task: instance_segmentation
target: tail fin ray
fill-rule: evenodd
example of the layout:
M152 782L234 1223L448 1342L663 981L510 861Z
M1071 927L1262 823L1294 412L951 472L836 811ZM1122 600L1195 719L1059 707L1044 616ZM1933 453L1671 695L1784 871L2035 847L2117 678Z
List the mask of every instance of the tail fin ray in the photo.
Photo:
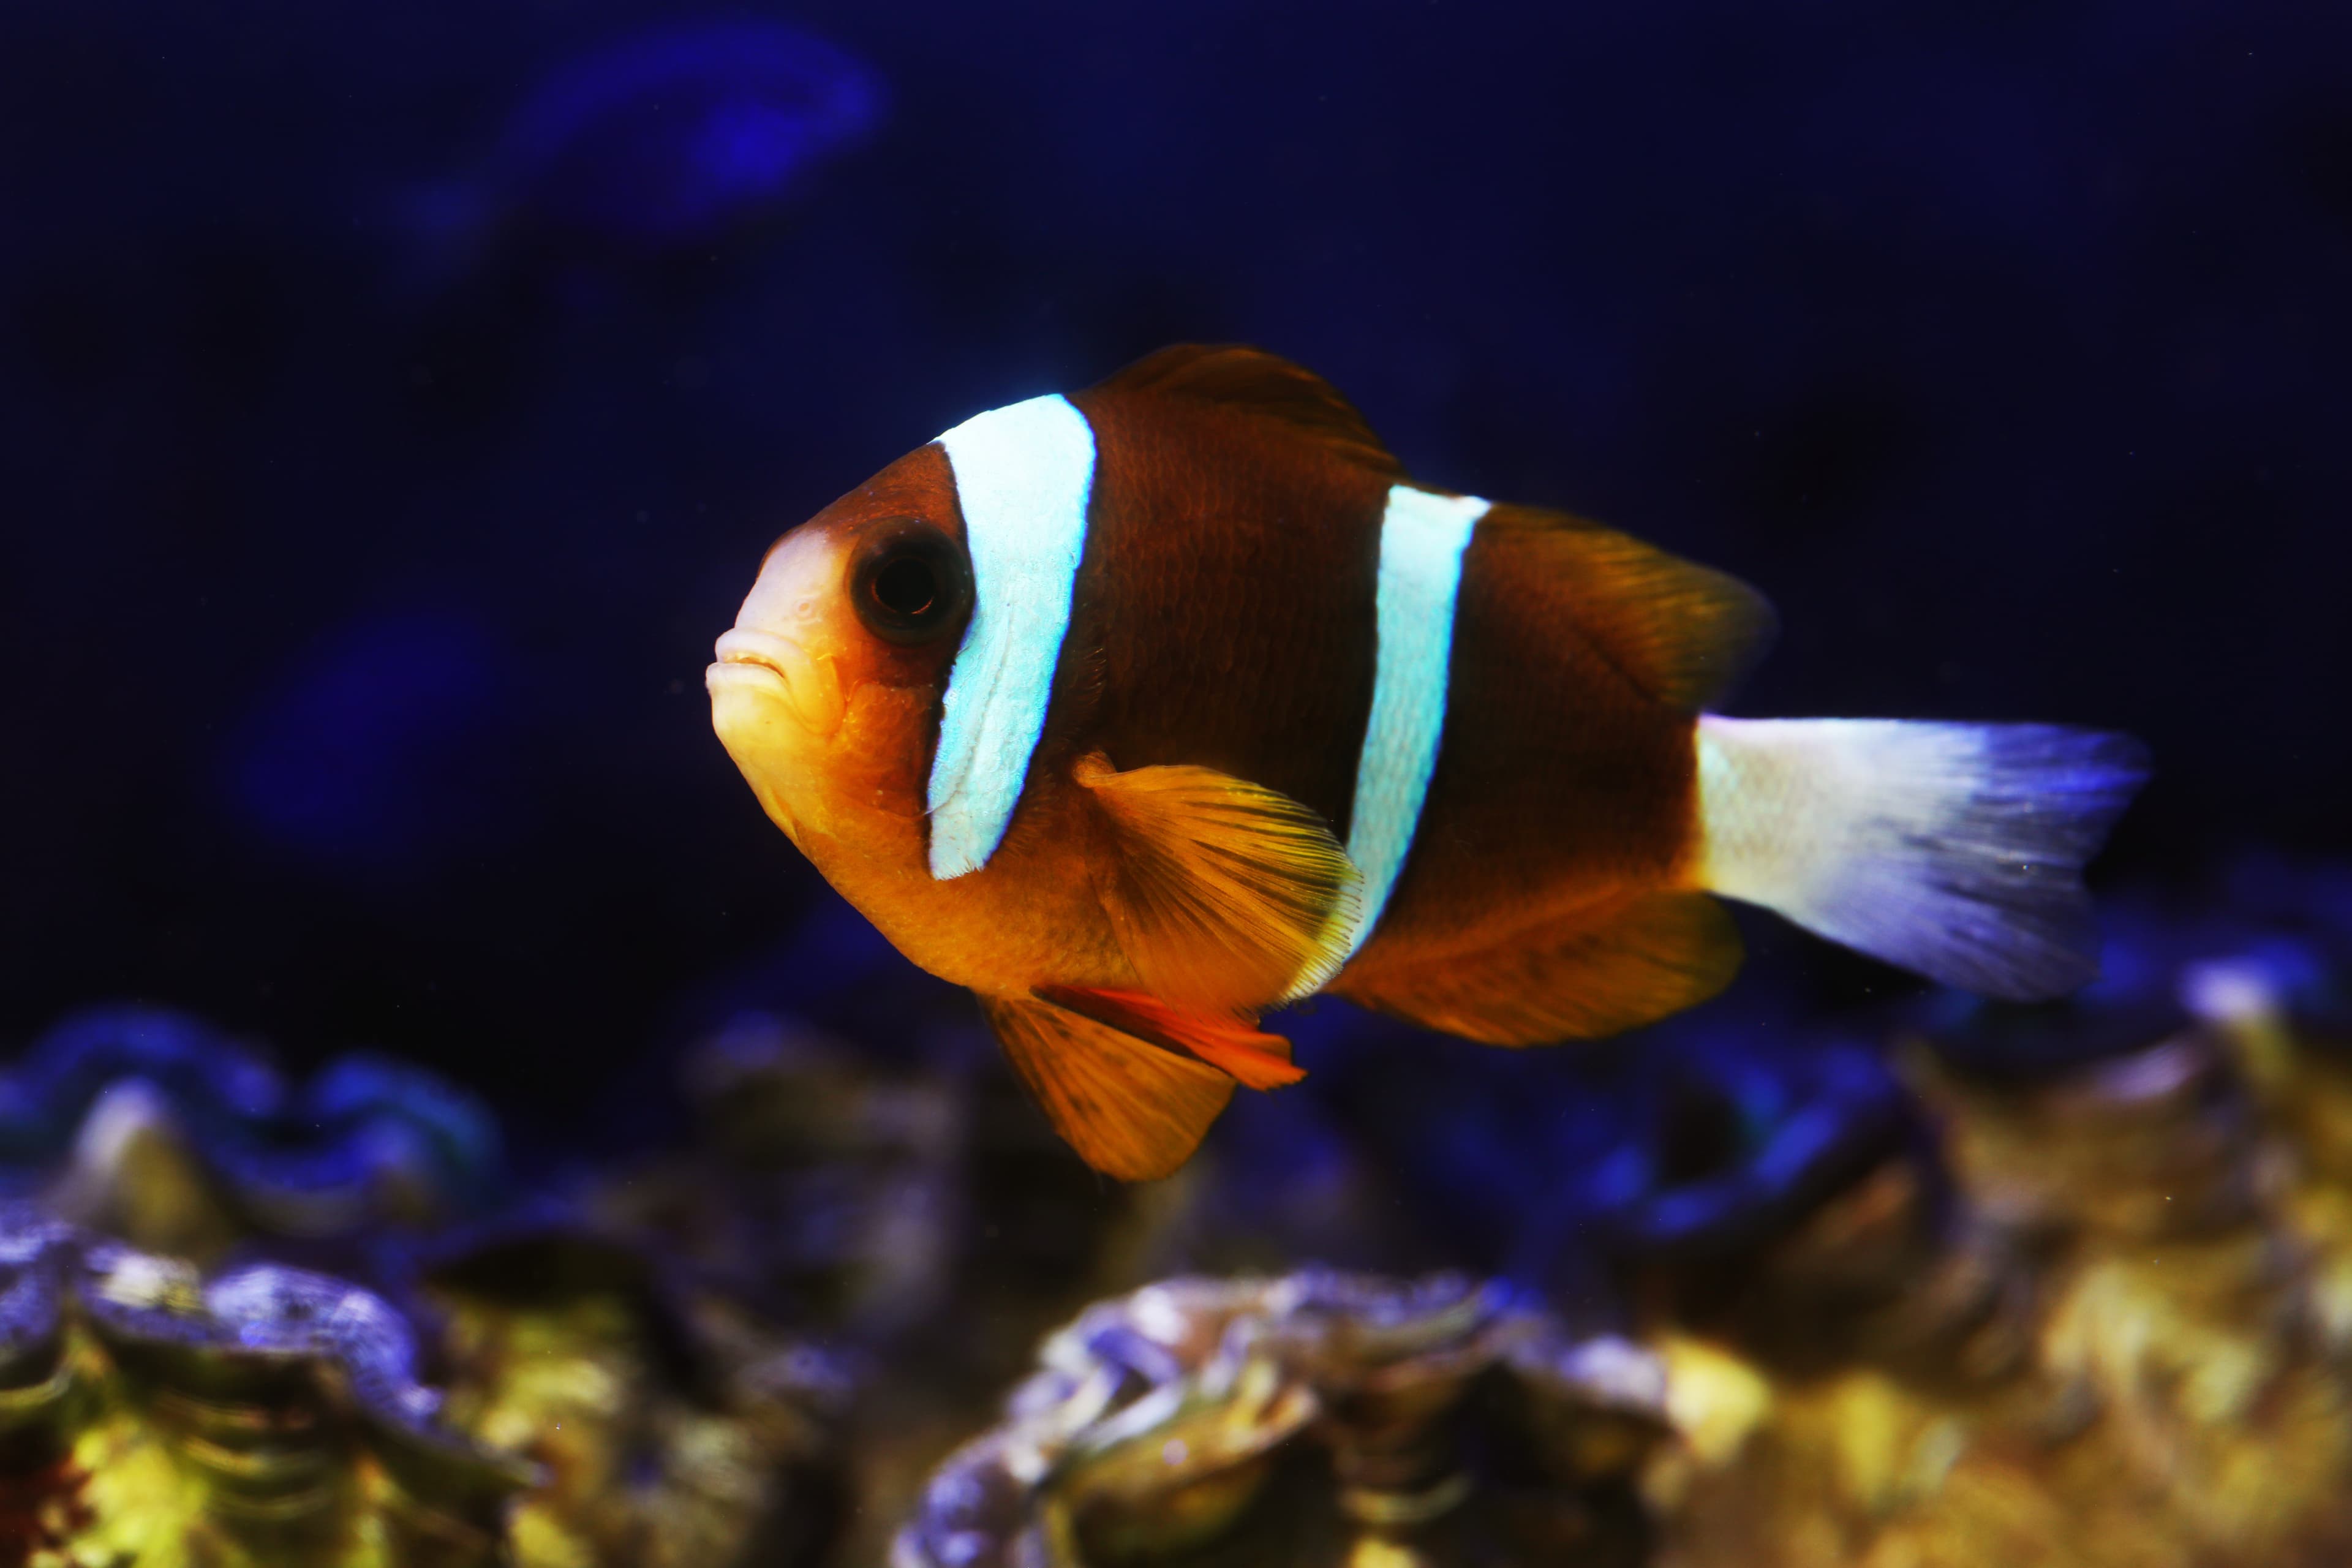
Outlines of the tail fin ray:
M1769 907L1818 934L1945 983L2000 998L2036 1001L2073 990L2096 975L2095 931L2079 873L2147 773L2146 751L2129 736L2042 725L1985 725L1864 720L1739 721L1705 715L1698 723L1702 845L1698 879L1713 892Z

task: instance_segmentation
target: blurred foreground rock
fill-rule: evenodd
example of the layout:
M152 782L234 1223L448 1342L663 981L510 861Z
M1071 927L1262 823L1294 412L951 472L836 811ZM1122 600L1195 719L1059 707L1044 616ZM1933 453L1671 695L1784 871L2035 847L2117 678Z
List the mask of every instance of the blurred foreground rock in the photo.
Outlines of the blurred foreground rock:
M2059 1006L2021 1010L1943 998L1892 1041L1895 1075L1832 1050L1776 1091L1727 1062L1667 1094L1669 1116L1546 1220L1550 1243L1591 1254L1573 1278L1609 1281L1617 1333L1578 1336L1528 1299L1442 1279L1421 1287L1312 1272L1275 1280L1178 1279L1091 1309L1050 1341L1001 1422L940 1469L895 1547L894 1568L1097 1568L1144 1561L1182 1568L1650 1563L1678 1568L2310 1568L2352 1561L2352 951L2331 926L2249 943L2242 931L2119 955L2114 982Z
M1948 1002L1898 1042L1898 1061L1937 1132L1934 1163L1892 1162L1834 1195L1760 1259L1731 1310L1649 1335L1668 1366L1668 1405L1683 1441L1646 1479L1661 1527L1659 1563L1676 1566L2112 1568L2325 1564L2352 1561L2351 1169L2332 1130L2352 1125L2352 1035L2337 1026L2347 964L2334 934L2316 932L2235 957L2170 962L2125 951L2102 986L2055 1008L2019 1009Z
M551 1568L813 1563L830 1540L839 1506L828 1436L840 1379L821 1359L720 1319L663 1324L640 1276L608 1253L540 1239L467 1250L425 1284L405 1313L373 1291L305 1269L256 1263L208 1278L192 1263L131 1249L15 1205L0 1212L0 1562L55 1568Z
M643 1157L581 1162L530 1191L502 1174L496 1123L459 1089L379 1058L352 1058L296 1086L251 1049L167 1013L118 1008L68 1020L0 1078L0 1566L656 1568L2322 1568L2352 1557L2352 906L2288 890L2249 916L2125 919L2103 982L2063 1005L2017 1009L1947 994L1834 1037L1762 1010L1580 1053L1483 1054L1328 1016L1307 1085L1250 1103L1177 1179L1137 1189L1097 1181L1057 1144L966 1019L877 1054L782 1015L742 1014L686 1062L692 1132Z
M0 1217L0 1442L5 1445L7 1510L0 1518L0 1551L17 1563L486 1564L499 1561L509 1500L541 1478L529 1458L482 1444L443 1416L439 1395L415 1380L416 1348L408 1324L379 1297L325 1277L267 1265L205 1279L193 1266L95 1238L18 1206Z

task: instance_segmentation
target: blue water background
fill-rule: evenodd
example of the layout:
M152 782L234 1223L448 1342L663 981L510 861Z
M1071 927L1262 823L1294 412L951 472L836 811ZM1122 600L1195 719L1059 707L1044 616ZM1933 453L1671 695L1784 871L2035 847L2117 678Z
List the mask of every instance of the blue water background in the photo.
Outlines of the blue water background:
M0 9L0 1042L20 1043L93 998L166 1001L278 1043L297 1069L359 1044L432 1064L488 1092L530 1139L634 1137L688 1039L740 1005L828 1011L887 1052L922 984L831 905L709 735L699 671L771 538L908 447L981 408L1087 382L1171 340L1255 341L1328 374L1431 482L1591 513L1750 579L1778 603L1784 635L1736 711L2070 720L2137 731L2159 762L2100 876L2162 888L2206 885L2249 843L2304 858L2352 848L2346 521L2352 488L2352 14L2269 0L2178 4L1088 5L710 7L574 0L505 5L88 3ZM1762 921L1735 1026L1903 993L1892 973ZM1510 1058L1365 1034L1475 1100L1445 1181L1532 1181L1521 1167L1476 1170ZM1302 1029L1302 1058L1319 1070L1350 1046L1319 1021Z

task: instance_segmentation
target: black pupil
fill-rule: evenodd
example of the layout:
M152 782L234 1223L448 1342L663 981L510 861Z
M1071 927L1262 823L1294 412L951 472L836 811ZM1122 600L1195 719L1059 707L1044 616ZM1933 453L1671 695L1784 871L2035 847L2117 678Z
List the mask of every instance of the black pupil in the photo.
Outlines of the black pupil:
M910 618L923 616L936 606L940 591L937 577L930 563L910 555L889 563L873 578L873 595L879 604L893 614Z

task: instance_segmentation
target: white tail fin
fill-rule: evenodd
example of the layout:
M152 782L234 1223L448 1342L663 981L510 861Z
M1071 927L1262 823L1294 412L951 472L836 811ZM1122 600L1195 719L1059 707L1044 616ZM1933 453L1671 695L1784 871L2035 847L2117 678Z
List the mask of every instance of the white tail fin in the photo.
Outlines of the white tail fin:
M2145 750L2131 737L2055 727L1845 720L1739 721L1706 715L1697 723L1703 885L1717 893L1769 907L1818 934L1941 982L2001 998L2033 1001L2063 994L2095 977L2096 964L2089 904L2078 873L2147 774Z

